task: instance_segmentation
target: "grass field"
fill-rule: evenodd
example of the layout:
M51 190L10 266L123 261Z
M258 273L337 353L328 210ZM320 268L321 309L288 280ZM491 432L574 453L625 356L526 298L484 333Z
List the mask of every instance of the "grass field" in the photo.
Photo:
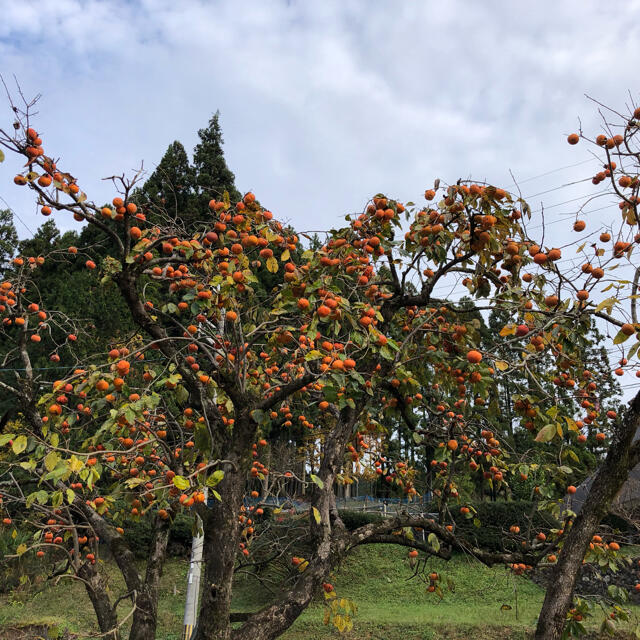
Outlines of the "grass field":
M532 630L543 596L542 589L523 577L515 577L503 567L488 569L459 555L449 562L433 561L433 568L452 583L452 591L446 590L442 601L432 593L426 593L425 584L416 579L411 579L412 573L406 559L406 550L391 546L381 545L359 548L331 579L339 595L352 599L359 606L353 630L341 636L349 639L412 640L487 638L495 640L527 638ZM45 623L79 632L95 630L93 611L81 584L67 579L54 586L48 586L35 596L27 591L0 599L0 628L15 624L38 624ZM176 640L180 639L187 567L187 561L173 559L167 564L162 583L158 640ZM323 603L311 606L284 637L288 640L321 640L339 635L336 631L323 625ZM250 611L258 608L266 601L267 593L253 582L240 579L234 604L235 611ZM114 592L120 588L114 572ZM127 603L122 603L120 611L123 616L126 611Z

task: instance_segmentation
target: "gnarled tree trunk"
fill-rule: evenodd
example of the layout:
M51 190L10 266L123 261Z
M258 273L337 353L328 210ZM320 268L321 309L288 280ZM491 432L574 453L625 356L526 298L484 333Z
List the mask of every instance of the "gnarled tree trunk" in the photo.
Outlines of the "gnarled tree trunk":
M633 445L633 439L640 426L640 392L634 399L617 428L606 458L598 470L580 511L573 524L563 535L563 546L547 588L535 635L535 640L556 640L561 637L567 614L572 604L575 585L582 562L593 536L616 496L622 488L631 470L638 462L637 445Z
M129 640L152 640L156 636L157 618L158 588L166 556L167 545L169 539L170 525L169 521L156 516L154 524L154 532L147 560L145 579L140 592L136 597L136 610L133 617L132 627L129 636Z
M78 576L83 579L87 593L93 606L97 619L99 628L102 633L105 640L120 640L120 635L118 627L118 623L117 614L112 604L108 593L106 581L103 575L95 570L90 564L84 563L78 570Z
M220 501L214 500L209 508L201 509L200 514L202 518L204 531L204 570L202 576L201 598L197 623L192 636L192 640L229 640L231 631L230 622L230 612L235 559L240 539L240 527L238 518L245 486L244 477L237 471L227 470L223 480L216 488L221 497Z

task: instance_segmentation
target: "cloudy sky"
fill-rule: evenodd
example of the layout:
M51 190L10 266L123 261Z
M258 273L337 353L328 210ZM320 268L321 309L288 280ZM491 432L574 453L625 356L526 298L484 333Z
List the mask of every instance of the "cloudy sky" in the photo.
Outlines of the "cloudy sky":
M196 130L219 108L224 132L226 157L241 190L251 190L281 218L301 229L325 229L338 223L345 212L359 210L376 191L416 202L437 176L451 182L463 176L509 185L511 169L519 181L551 172L522 184L524 194L550 207L547 217L571 215L573 204L552 206L591 191L588 184L537 194L589 175L594 167L587 146L568 147L565 135L577 129L579 116L586 130L593 131L598 119L595 107L584 94L623 109L633 87L640 46L634 26L640 25L640 1L602 2L411 1L139 0L0 0L0 71L11 84L14 73L28 96L42 93L37 124L49 153L60 157L92 199L101 202L114 195L100 178L144 165L152 170L170 142L178 138L191 151L196 141ZM11 159L0 166L0 194L27 225L17 225L23 237L43 221L27 194L9 180L19 166ZM0 123L11 125L6 100L0 99ZM72 219L58 218L60 228L74 228ZM584 160L584 165L557 170Z
M380 191L402 200L419 202L436 177L448 182L470 177L513 188L511 171L537 214L530 226L540 231L540 207L545 205L546 242L566 247L577 238L570 230L577 210L596 189L588 179L600 168L586 143L570 148L565 138L582 124L584 131L595 135L601 126L596 106L585 94L620 110L638 99L637 64L640 59L640 0L539 0L532 2L485 0L394 0L0 0L0 71L11 87L14 74L27 96L42 95L36 123L49 154L62 158L61 165L79 178L80 186L99 204L115 195L101 178L144 166L151 171L171 142L177 139L190 151L212 113L220 109L227 159L241 191L253 190L264 205L300 230L320 230L339 225L343 214L361 209L372 195ZM14 186L11 179L21 167L14 157L0 165L0 207L11 206L19 217L19 235L28 237L43 220L26 189ZM616 208L602 199L585 204L587 224L619 218ZM12 119L6 100L0 96L0 126L10 126ZM77 228L78 224L65 216L56 218L60 229Z

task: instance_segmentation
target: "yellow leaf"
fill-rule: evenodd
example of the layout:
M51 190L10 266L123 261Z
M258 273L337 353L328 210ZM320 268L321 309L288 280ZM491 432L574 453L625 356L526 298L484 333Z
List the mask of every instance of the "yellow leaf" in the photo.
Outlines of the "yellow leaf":
M285 249L282 253L280 259L284 262L290 259L290 251L287 249Z
M605 309L610 313L612 313L613 305L620 303L615 297L607 298L599 303L594 311L597 313Z
M44 464L47 471L52 471L56 466L59 460L59 455L54 451L50 451L44 459Z
M507 362L503 361L496 361L495 364L496 368L501 371L505 371L509 368L509 364Z
M579 429L576 424L574 420L572 418L565 416L565 420L567 423L568 429L572 431L579 431Z
M83 461L78 458L73 454L68 462L69 469L73 473L77 473L83 469L85 465Z
M320 524L321 522L321 515L319 511L316 507L312 507L312 511L317 524Z
M28 443L27 439L24 435L20 435L14 440L12 444L12 448L13 452L17 455L23 452L26 448Z
M266 262L266 266L269 272L274 273L278 272L278 264L277 260L273 257L269 257Z
M516 326L515 324L511 324L509 325L505 325L501 330L499 336L504 337L510 335L514 335L516 332Z
M21 556L23 554L27 551L27 545L23 543L18 546L16 551L17 555Z

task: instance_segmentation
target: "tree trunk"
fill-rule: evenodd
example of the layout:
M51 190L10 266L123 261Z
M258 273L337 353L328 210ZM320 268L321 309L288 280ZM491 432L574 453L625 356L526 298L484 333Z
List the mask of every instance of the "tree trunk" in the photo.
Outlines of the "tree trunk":
M635 397L622 422L617 429L605 460L599 468L581 509L573 524L563 536L564 544L547 588L544 602L539 617L535 636L535 640L558 640L561 636L568 612L571 607L576 580L589 544L600 523L627 479L629 473L637 461L631 450L633 439L640 426L640 393Z
M169 538L170 524L169 520L164 520L156 516L154 524L154 532L147 561L145 580L140 593L136 594L136 610L134 614L129 640L152 640L156 636L157 618L158 588L166 556L167 545Z
M309 514L310 536L314 551L307 568L298 577L292 588L276 602L251 615L244 625L233 631L230 636L212 636L226 639L230 637L234 640L273 640L283 634L309 605L315 592L326 578L334 565L343 557L350 539L338 513L334 488L334 481L342 466L342 456L359 414L358 411L345 409L341 415L342 423L339 429L328 435L324 445L324 453L318 473L323 485L322 489L314 485L311 504L321 516L317 522L315 515ZM195 640L206 640L199 637Z
M204 535L204 567L201 598L197 623L192 636L192 640L228 640L231 634L230 619L230 611L235 560L240 540L240 528L238 518L244 490L244 479L240 472L227 471L223 480L216 488L221 497L221 501L214 500L212 507L199 511L203 521Z
M104 576L97 572L93 566L86 563L78 569L78 576L84 580L85 587L94 609L98 623L99 628L102 633L105 640L120 640L120 634L118 628L117 614L112 604L108 594L107 584Z

